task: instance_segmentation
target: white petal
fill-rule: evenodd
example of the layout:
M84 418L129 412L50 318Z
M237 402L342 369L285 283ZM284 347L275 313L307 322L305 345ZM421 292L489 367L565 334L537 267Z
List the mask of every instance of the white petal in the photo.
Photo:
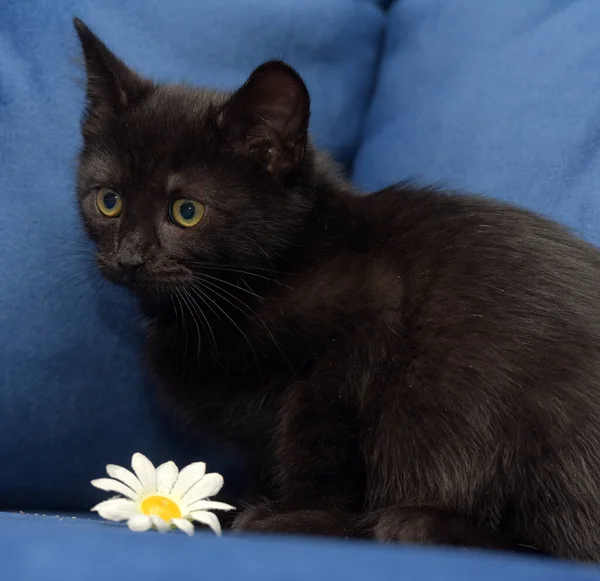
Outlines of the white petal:
M171 523L166 521L160 517L153 514L150 518L152 519L152 522L156 528L160 533L164 533L168 532L171 528Z
M135 502L125 499L117 498L101 502L90 510L95 511L104 519L116 522L126 520L139 513Z
M106 466L106 470L109 476L122 482L131 488L135 492L139 494L143 493L143 487L139 480L132 472L127 469L117 465L110 464Z
M116 492L124 496L133 500L137 500L138 496L133 490L121 482L110 478L102 478L100 479L92 480L91 482L92 486L105 491Z
M182 499L185 504L190 505L200 500L216 495L221 489L223 485L223 477L217 473L210 473L205 476L186 493Z
M130 530L137 532L142 532L146 531L151 528L152 524L152 520L148 515L142 514L137 514L129 519L127 524Z
M201 500L193 503L187 507L187 512L202 510L222 510L224 511L235 510L235 507L232 506L225 503L213 501L205 500Z
M132 466L143 487L145 492L152 493L156 491L156 471L151 461L146 457L140 453L135 453L132 458Z
M210 527L214 531L217 536L221 536L221 528L220 523L217 517L213 513L204 511L196 511L192 512L190 516L196 521L206 525Z
M178 528L189 536L194 536L194 527L192 523L188 520L184 519L172 519L172 523Z
M178 473L178 469L175 463L171 461L168 461L157 467L156 472L157 491L166 494L170 493L177 479Z
M196 462L184 467L180 472L171 492L173 496L181 498L191 487L203 478L205 474L206 466L204 462Z

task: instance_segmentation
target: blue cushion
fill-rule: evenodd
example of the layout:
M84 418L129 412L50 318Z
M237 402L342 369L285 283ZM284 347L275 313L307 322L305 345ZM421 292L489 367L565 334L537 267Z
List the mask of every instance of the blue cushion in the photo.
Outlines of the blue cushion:
M75 81L82 75L73 61L80 56L71 21L73 14L80 16L130 65L157 79L186 81L227 89L242 83L253 67L270 58L287 58L305 76L314 97L313 128L317 142L348 163L353 157L376 72L376 62L385 13L376 3L359 0L183 0L107 0L100 2L65 0L55 5L39 0L0 3L0 232L2 236L0 255L0 503L5 507L88 508L96 498L88 480L102 474L106 462L127 464L133 451L144 452L157 462L172 458L180 463L199 458L210 460L209 469L228 472L229 462L210 445L184 444L180 433L168 429L153 400L150 382L143 372L140 357L140 336L135 305L129 297L99 280L79 228L73 193L73 162L79 144L78 123L84 98Z
M555 561L518 558L456 550L450 551L379 546L360 542L319 542L286 538L276 539L265 537L226 537L219 539L206 532L187 539L183 534L132 533L123 525L57 516L41 517L0 513L0 558L2 562L2 577L7 580L86 581L116 581L180 579L210 579L216 581L330 581L340 579L351 581L388 581L394 579L429 581L589 581L600 581L599 569L563 564Z
M597 189L600 172L600 113L598 109L600 82L598 59L600 52L600 3L594 0L504 0L498 3L473 0L397 0L390 10L382 68L365 129L365 138L355 164L356 180L365 188L376 189L406 178L482 193L517 203L550 216L571 227L596 244L600 243L600 196Z

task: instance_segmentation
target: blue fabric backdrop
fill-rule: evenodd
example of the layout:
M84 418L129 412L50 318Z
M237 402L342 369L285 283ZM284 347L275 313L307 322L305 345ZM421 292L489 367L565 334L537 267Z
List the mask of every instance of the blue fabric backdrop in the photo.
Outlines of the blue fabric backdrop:
M496 2L476 0L400 0L390 9L384 57L355 169L356 181L366 189L377 189L406 178L482 193L518 203L557 219L595 243L600 244L600 34L600 3L595 0L505 0Z

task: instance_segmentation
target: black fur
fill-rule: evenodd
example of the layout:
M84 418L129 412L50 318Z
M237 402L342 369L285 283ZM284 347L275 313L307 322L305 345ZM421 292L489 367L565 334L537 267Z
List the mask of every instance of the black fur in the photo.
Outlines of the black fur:
M455 544L516 549L525 544L552 555L582 560L600 561L600 253L555 224L528 212L489 200L403 185L361 197L308 139L309 96L299 75L282 62L264 63L234 95L181 86L164 86L139 77L114 56L80 21L75 21L86 59L88 103L82 124L84 142L78 174L78 199L86 229L96 245L99 265L107 279L126 285L138 296L147 320L148 358L161 386L191 423L210 427L251 454L255 461L254 503L233 523L236 529L367 537L390 542ZM169 204L184 196L206 204L205 218L194 228L182 229L169 221ZM106 218L97 210L95 197L99 187L113 187L123 198L123 212L119 218Z

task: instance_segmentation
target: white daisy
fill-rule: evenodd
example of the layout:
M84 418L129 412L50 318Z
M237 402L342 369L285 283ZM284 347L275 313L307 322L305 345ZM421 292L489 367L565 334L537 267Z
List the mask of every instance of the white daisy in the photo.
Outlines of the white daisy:
M117 493L121 496L100 503L91 509L107 520L118 522L126 520L129 528L133 531L145 531L153 527L162 533L176 527L191 536L194 532L192 520L208 526L218 535L222 534L218 517L211 510L231 510L235 508L225 503L207 500L219 492L223 485L223 477L217 473L206 474L206 465L202 462L193 463L179 471L174 462L170 461L155 468L151 461L139 452L132 456L133 473L124 467L110 464L105 467L110 478L95 479L90 483L98 489Z

